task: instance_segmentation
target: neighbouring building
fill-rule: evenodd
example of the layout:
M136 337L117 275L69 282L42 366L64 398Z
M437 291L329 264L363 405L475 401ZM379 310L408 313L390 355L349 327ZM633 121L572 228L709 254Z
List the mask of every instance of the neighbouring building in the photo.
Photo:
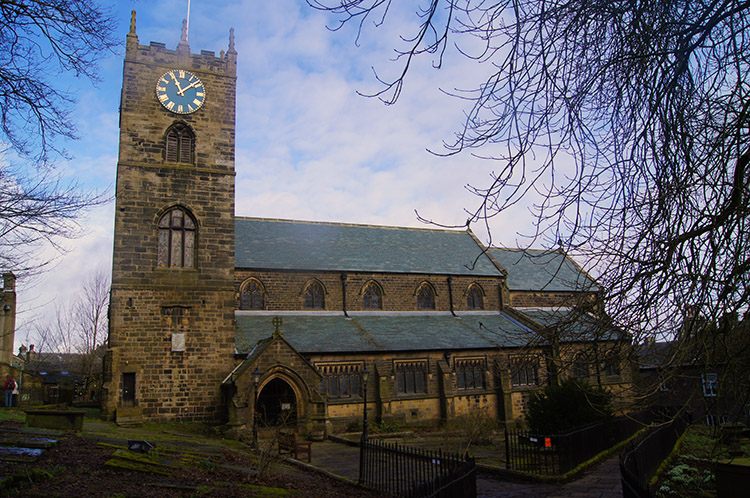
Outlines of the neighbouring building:
M121 104L109 342L105 360L102 406L107 415L123 423L162 419L223 420L239 431L255 421L294 424L302 431L334 429L361 421L366 386L370 419L414 423L446 421L478 409L510 422L521 419L530 393L553 376L577 376L624 394L633 381L625 360L631 338L599 317L597 284L568 257L559 251L522 251L484 247L471 232L236 217L234 212L235 96L237 54L231 30L228 51L191 53L184 34L175 51L158 42L140 46L133 16L126 43Z
M642 395L652 407L663 407L669 412L687 412L694 421L708 425L719 425L725 423L750 423L750 313L741 320L729 314L716 324L700 316L695 308L689 307L680 331L672 341L664 342L648 341L638 346L639 386Z

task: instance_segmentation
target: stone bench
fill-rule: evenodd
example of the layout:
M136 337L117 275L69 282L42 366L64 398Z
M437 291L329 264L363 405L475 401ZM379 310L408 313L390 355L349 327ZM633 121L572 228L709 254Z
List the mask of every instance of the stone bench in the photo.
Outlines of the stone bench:
M23 411L26 413L26 424L30 427L50 429L82 431L84 418L86 411L84 410L43 409L28 409Z

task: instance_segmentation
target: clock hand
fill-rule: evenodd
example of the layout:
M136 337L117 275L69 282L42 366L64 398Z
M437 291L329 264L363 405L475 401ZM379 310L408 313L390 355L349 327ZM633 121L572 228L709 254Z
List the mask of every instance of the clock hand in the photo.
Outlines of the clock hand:
M181 87L179 81L174 75L175 74L170 73L170 75L172 78L174 82L177 87L178 91L177 93L181 96L184 91Z
M178 90L178 94L182 96L183 96L185 91L195 86L199 83L199 81L195 81L183 89Z

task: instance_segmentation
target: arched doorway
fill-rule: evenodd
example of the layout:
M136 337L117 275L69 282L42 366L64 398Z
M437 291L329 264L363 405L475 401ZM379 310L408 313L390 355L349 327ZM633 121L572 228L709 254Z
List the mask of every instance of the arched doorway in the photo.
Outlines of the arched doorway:
M277 377L269 381L261 390L259 394L256 407L258 419L259 426L291 426L296 424L297 418L297 401L294 391L290 385L282 379Z

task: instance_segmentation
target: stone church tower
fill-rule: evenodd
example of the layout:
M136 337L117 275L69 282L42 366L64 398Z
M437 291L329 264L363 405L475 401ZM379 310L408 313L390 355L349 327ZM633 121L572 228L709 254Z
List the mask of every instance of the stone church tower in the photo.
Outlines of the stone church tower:
M107 416L122 422L161 419L202 420L220 418L220 381L234 367L234 305L233 282L234 263L235 135L236 54L232 31L227 52L190 54L185 24L177 50L168 50L163 43L139 44L133 11L126 47L121 98L119 158L117 168L116 200L109 342L105 360L105 376L102 405Z

